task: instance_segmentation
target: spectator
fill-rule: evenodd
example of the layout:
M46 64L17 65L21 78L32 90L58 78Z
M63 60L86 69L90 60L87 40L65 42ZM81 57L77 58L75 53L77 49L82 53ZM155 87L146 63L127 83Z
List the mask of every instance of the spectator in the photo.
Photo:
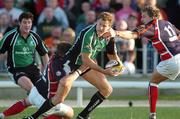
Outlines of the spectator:
M79 16L76 23L77 25L81 23L85 23L86 19L85 16L87 15L85 15L91 8L90 3L88 1L84 1L81 5L81 9L83 13Z
M114 11L115 12L121 9L122 7L122 0L111 0L111 4L110 4Z
M67 27L68 29L69 23L67 17L64 11L61 7L58 6L58 1L56 0L48 0L47 2L47 6L51 7L53 9L54 13L55 16L62 26L62 28L66 29ZM42 12L39 17L38 22L38 24L42 23L45 18L45 14L46 13Z
M99 0L99 6L98 4L95 8L96 13L98 14L102 12L110 12L111 10L110 4L111 0Z
M53 47L53 43L54 39L60 39L60 37L62 34L62 27L60 26L55 26L52 30L51 35L44 40L45 43L49 49L52 49ZM49 55L53 54L51 53L53 52L49 52Z
M6 13L1 13L0 16L0 39L2 39L4 34L8 28L10 23L10 16ZM6 53L2 55L0 55L0 71L4 72L5 70L6 72L6 66L5 65L6 63L7 53Z
M17 8L21 9L23 11L28 12L32 11L31 12L33 11L33 13L35 13L35 9L33 8L35 8L35 4L34 0L16 0L15 5L13 5ZM41 1L42 1L43 0L41 0Z
M87 12L85 18L86 16L86 22L84 23L82 23L78 25L77 26L75 30L76 34L76 36L79 34L82 29L90 25L94 24L96 19L96 15L95 11L91 10Z
M137 16L137 12L130 7L131 3L131 0L123 0L122 2L123 6L124 7L115 13L116 20L118 20L122 19L127 20L130 14L135 14L133 15Z
M45 7L43 11L45 18L38 26L37 24L37 33L41 36L42 40L43 40L50 36L51 34L51 32L55 26L60 26L60 24L56 18L55 16L52 8L47 6L46 9Z
M7 14L9 13L1 13L0 16L0 31L2 34L3 35L6 31L11 23L11 19L9 15Z
M38 16L39 16L43 10L46 5L46 0L33 0L35 5L35 9L36 13L35 11L37 17Z
M18 18L22 12L23 11L19 9L14 7L14 0L3 0L4 6L5 7L0 9L0 14L6 12L11 16L12 23L13 22L17 21Z

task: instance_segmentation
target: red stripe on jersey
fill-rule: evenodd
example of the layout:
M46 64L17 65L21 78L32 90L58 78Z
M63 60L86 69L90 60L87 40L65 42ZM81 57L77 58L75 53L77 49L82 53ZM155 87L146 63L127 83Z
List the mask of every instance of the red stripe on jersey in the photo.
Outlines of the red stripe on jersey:
M156 19L154 19L151 24L146 25L146 28L138 32L139 35L143 34L149 30L156 22Z
M56 80L54 75L55 75L53 72L52 62L50 61L49 65L48 68L49 66L48 73L48 77L50 82L50 86L49 93L50 93L48 97L50 98L54 96L56 94L53 92L56 92L58 87L58 83L60 83ZM50 59L53 60L53 59L54 58Z
M166 60L172 57L171 53L170 52L164 43L161 39L159 28L158 24L158 20L156 20L155 29L154 34L155 34L152 41L152 45L156 48L157 51L160 55L161 60Z
M164 53L165 49L164 45L160 42L156 44L153 43L153 45L157 50L159 54ZM160 49L161 49L161 50L160 51Z
M165 54L160 56L160 57L162 61L165 60L170 59L172 56L168 53Z

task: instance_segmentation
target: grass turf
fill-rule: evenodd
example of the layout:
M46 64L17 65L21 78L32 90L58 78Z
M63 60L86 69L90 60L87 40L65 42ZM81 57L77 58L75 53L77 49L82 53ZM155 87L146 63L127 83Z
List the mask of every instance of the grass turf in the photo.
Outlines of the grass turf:
M146 107L110 107L112 108L107 107L109 108L97 108L91 115L91 119L148 119L148 108ZM158 107L157 109L158 119L179 119L180 115L180 108L174 107ZM20 119L24 116L26 116L31 114L37 109L33 108L29 108L23 112L17 115L18 116L9 117L6 119ZM72 119L75 119L76 115L83 109L81 108L74 108L75 113L75 117ZM1 111L5 108L0 108L0 112ZM39 119L41 119L40 117Z

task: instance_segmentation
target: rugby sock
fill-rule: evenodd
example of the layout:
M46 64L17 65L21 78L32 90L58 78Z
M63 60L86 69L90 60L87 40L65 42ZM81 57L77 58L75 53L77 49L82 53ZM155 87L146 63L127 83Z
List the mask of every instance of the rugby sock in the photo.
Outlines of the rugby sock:
M20 100L22 101L19 101L14 104L6 110L4 111L3 112L3 113L5 117L17 114L21 112L26 108L28 107L25 102L25 100Z
M148 94L149 92L148 96L149 94L149 99L150 109L150 113L156 113L156 104L158 96L158 85L154 83L150 83L149 85L149 89Z
M49 115L49 116L42 118L45 119L64 119L62 117L55 115Z
M38 110L39 111L37 111L32 115L31 116L36 119L37 118L42 114L50 109L54 106L51 101L51 99L47 99L43 104Z
M83 111L79 114L80 116L85 118L86 117L90 114L89 113L93 111L98 105L102 103L105 98L102 94L101 95L99 91L95 93L91 99L89 103Z

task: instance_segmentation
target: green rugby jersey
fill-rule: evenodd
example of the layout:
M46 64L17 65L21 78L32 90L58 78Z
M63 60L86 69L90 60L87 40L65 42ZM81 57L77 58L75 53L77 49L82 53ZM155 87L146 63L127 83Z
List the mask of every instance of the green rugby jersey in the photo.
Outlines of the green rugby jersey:
M101 51L103 50L105 51L106 49L107 53L114 54L116 51L115 43L114 40L108 40L103 38L99 38L97 35L96 30L96 25L92 25L94 26L90 26L82 30L77 38L75 43L71 48L66 54L64 58L64 59L63 63L71 66L74 65L82 65L82 62L81 53L90 53L92 59L96 59L97 54Z
M7 67L10 68L14 68L25 67L34 63L34 55L36 49L37 51L41 56L45 55L48 51L46 47L39 36L35 33L32 31L31 30L29 36L25 39L26 38L22 37L19 31L19 28L16 28L6 33L2 39L0 41L0 53L4 53L7 51L8 56L7 59Z

